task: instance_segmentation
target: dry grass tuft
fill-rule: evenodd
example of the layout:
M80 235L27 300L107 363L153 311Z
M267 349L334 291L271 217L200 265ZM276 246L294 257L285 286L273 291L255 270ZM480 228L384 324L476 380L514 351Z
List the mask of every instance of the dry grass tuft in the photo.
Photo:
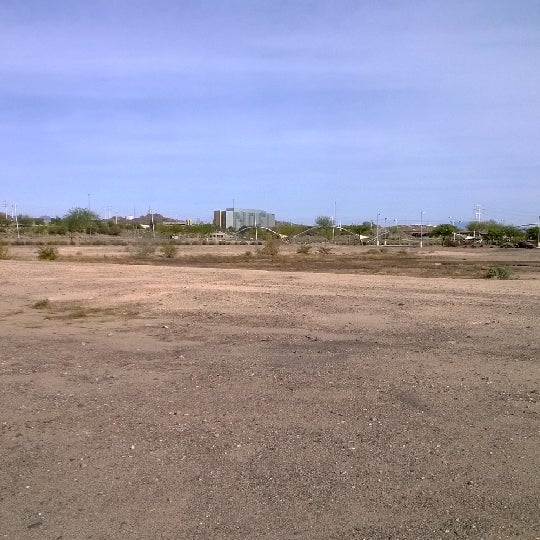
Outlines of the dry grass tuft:
M9 258L9 254L8 247L4 244L0 242L0 260L5 260Z

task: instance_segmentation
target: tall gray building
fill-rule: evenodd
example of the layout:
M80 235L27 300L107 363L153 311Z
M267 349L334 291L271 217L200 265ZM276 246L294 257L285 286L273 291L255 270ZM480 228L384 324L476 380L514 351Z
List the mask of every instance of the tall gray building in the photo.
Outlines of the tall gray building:
M262 210L252 209L227 208L226 210L218 210L214 211L214 225L221 229L227 229L230 227L237 230L245 226L257 226L270 228L275 227L275 215Z

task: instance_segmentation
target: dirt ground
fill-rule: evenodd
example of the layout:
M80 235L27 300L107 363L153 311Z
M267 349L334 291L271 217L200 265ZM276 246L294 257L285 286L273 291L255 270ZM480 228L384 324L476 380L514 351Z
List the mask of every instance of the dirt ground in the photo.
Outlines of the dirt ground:
M506 281L314 272L29 260L22 255L14 260L0 260L0 383L0 537L12 539L357 539L540 538L539 420L540 340L540 280L537 272ZM497 250L497 257L528 257L530 265L540 262L540 251ZM480 257L472 249L466 257Z

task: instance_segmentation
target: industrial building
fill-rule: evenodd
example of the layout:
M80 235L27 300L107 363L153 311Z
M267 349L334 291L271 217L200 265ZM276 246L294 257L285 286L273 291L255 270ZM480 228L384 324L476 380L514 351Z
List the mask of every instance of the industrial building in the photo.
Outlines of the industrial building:
M252 209L227 208L226 210L218 210L214 211L214 224L217 228L224 229L228 229L231 227L235 230L245 227L264 227L271 228L275 227L275 215L262 210Z

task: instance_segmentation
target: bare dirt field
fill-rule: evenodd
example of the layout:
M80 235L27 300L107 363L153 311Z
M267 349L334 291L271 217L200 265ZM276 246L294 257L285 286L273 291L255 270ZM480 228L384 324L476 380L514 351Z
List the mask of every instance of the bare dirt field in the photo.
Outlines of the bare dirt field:
M10 248L11 260L0 260L0 332L2 352L0 359L0 537L12 539L357 539L540 538L539 422L540 338L540 250L462 250L401 254L401 259L356 254L348 259L314 257L303 262L277 259L260 268L251 261L189 259L193 252L184 251L172 262L111 264L112 252L91 252L89 263L80 248L64 248L59 262L38 261L26 248ZM503 281L472 278L475 271L501 261L514 270L516 279Z

